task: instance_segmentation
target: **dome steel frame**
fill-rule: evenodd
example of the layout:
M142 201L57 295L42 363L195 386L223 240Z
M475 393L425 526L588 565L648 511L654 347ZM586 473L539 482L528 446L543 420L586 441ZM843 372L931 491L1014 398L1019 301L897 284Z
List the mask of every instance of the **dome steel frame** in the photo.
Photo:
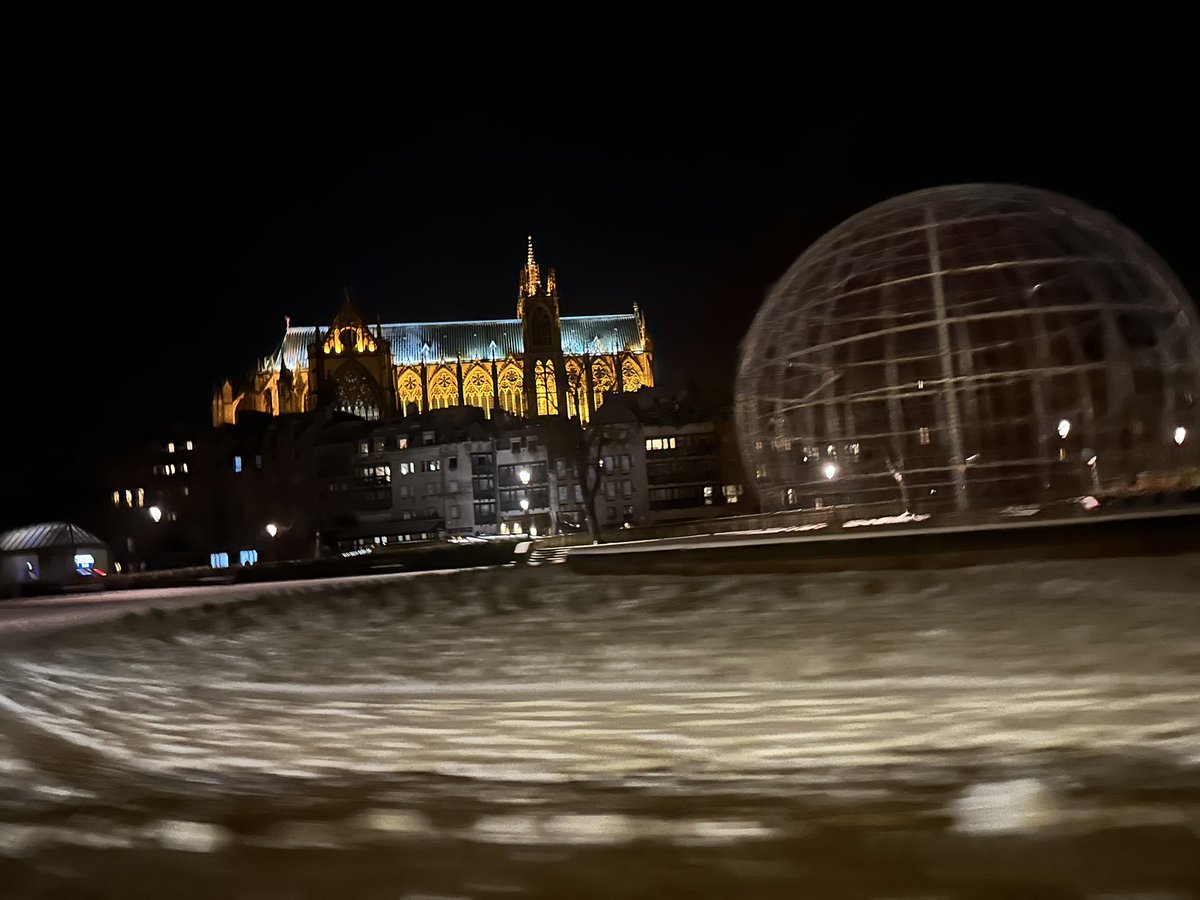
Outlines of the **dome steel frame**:
M974 184L927 189L891 199L855 215L817 240L770 291L743 344L737 377L736 412L742 455L765 510L836 506L867 510L980 509L1131 490L1155 483L1195 483L1200 435L1200 321L1189 297L1167 265L1135 235L1112 217L1065 196L1016 185Z

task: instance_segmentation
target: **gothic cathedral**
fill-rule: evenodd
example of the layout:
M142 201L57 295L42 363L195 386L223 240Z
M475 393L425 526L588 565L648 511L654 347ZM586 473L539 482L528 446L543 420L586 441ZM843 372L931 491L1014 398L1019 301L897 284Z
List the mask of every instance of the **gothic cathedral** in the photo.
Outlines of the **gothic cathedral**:
M521 272L515 319L389 324L365 322L348 297L328 328L287 325L282 343L271 356L261 359L244 390L238 391L227 381L213 399L213 426L235 423L240 412L250 410L274 415L305 412L329 406L372 420L458 405L478 406L490 417L496 408L524 417L564 414L585 424L609 394L653 386L653 347L642 311L635 302L631 314L561 317L555 271L549 268L543 281L530 238L525 265Z

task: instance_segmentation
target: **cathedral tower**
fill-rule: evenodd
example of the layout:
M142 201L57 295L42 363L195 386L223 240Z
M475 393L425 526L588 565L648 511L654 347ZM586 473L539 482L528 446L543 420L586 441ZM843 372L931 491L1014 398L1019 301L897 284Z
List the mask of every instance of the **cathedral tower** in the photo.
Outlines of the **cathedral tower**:
M370 420L385 418L395 411L396 403L390 343L383 336L379 324L372 332L353 305L347 292L345 302L328 331L316 333L317 340L308 347L308 358L313 364L313 389L317 404L322 407L332 406Z
M526 408L531 415L554 415L567 413L566 397L567 375L563 356L559 300L554 269L549 269L544 283L533 252L531 235L528 239L527 260L521 274L517 310L522 326L524 353L524 387Z

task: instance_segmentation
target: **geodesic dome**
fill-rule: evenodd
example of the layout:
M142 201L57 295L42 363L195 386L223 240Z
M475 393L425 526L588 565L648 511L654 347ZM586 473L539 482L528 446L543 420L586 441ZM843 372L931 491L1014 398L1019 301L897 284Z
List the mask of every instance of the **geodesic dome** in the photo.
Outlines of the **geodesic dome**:
M1109 216L1068 197L1020 186L980 184L942 187L911 193L871 207L843 222L812 245L769 292L743 345L737 380L737 425L743 457L765 510L848 505L879 513L942 506L960 510L1009 506L1059 498L1195 484L1200 443L1200 329L1195 308L1172 272L1140 239Z

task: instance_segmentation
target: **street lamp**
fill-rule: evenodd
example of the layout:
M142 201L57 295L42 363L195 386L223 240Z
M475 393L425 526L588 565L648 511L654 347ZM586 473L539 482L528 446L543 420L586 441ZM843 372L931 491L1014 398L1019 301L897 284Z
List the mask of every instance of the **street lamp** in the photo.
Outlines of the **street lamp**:
M822 470L827 480L831 480L838 474L838 468L836 464L832 462L826 462L823 467Z
M1182 426L1177 426L1174 431L1174 441L1177 446L1182 446L1187 438L1187 429Z
M278 531L277 526L273 523L268 523L265 528L266 532L271 538L275 537Z
M527 469L522 469L518 471L518 475L520 482L524 485L529 484L531 477L531 472Z
M148 508L148 513L153 522L158 523L161 519L163 514L161 508L157 506L152 506Z
M524 511L528 511L530 504L529 500L526 498L521 498L519 502L520 508Z
M1071 423L1065 418L1058 423L1057 430L1058 434L1061 439L1066 439L1071 431Z

